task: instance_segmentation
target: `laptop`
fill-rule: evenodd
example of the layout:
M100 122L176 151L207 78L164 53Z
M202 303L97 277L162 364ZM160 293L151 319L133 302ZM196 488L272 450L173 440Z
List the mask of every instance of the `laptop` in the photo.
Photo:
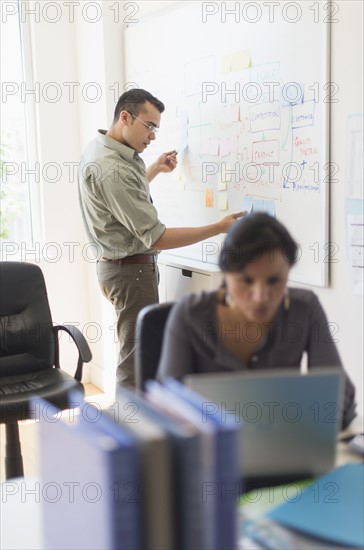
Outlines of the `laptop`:
M207 398L202 414L220 413L222 419L229 417L241 425L239 432L240 460L240 472L245 484L245 489L267 486L320 475L334 467L336 455L336 438L341 427L343 378L341 369L316 368L303 375L298 369L266 370L232 373L196 374L187 375L183 380L186 385Z

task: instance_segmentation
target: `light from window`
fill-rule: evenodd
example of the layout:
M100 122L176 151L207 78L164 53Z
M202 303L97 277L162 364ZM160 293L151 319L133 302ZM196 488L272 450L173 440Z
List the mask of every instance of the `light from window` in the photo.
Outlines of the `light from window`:
M8 17L6 23L2 23L1 38L1 76L2 86L1 109L1 135L0 158L1 183L0 196L0 240L33 245L32 217L31 184L28 173L29 162L28 153L28 143L29 135L28 131L25 105L20 92L25 72L22 44L22 27L19 20L15 17Z

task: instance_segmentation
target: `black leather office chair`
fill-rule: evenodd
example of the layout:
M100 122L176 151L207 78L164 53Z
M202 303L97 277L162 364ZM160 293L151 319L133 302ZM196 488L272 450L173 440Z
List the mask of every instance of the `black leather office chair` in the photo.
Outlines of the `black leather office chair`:
M149 379L154 379L156 375L162 347L163 335L166 322L174 302L167 302L167 303L155 304L143 308L139 314L137 320L137 338L135 362L135 375L136 387L143 390L145 382Z
M34 396L39 396L62 409L68 408L69 404L68 396L70 391L78 391L84 394L84 389L81 382L83 363L91 360L92 356L88 344L80 331L72 325L53 326L48 301L44 278L41 270L37 265L18 262L0 262L0 422L6 424L6 447L5 466L7 479L24 475L19 434L18 421L34 418L34 405L30 402ZM74 378L61 369L59 362L59 350L58 333L61 329L65 331L73 338L80 354Z

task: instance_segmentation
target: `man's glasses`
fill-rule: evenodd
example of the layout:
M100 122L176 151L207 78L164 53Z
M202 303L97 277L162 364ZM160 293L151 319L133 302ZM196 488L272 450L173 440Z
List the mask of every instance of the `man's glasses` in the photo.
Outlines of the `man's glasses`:
M157 134L157 133L159 130L159 128L148 124L135 115L131 113L130 113L132 117L138 120L147 128L149 133Z

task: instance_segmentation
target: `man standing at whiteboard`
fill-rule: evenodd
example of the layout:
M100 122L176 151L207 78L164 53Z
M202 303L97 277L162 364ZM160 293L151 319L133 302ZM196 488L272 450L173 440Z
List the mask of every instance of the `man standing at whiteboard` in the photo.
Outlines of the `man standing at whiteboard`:
M121 95L116 106L112 125L109 130L99 130L96 137L87 147L81 159L79 174L79 193L82 214L89 242L96 244L98 250L97 275L102 292L115 308L120 349L117 371L117 382L122 385L135 386L134 371L135 329L137 315L143 307L158 302L158 269L156 261L158 251L186 246L228 231L231 225L242 213L227 216L215 224L200 227L168 228L158 219L158 213L150 198L149 184L157 174L173 172L177 164L177 151L164 152L148 169L139 155L156 137L165 105L146 90L132 89Z

